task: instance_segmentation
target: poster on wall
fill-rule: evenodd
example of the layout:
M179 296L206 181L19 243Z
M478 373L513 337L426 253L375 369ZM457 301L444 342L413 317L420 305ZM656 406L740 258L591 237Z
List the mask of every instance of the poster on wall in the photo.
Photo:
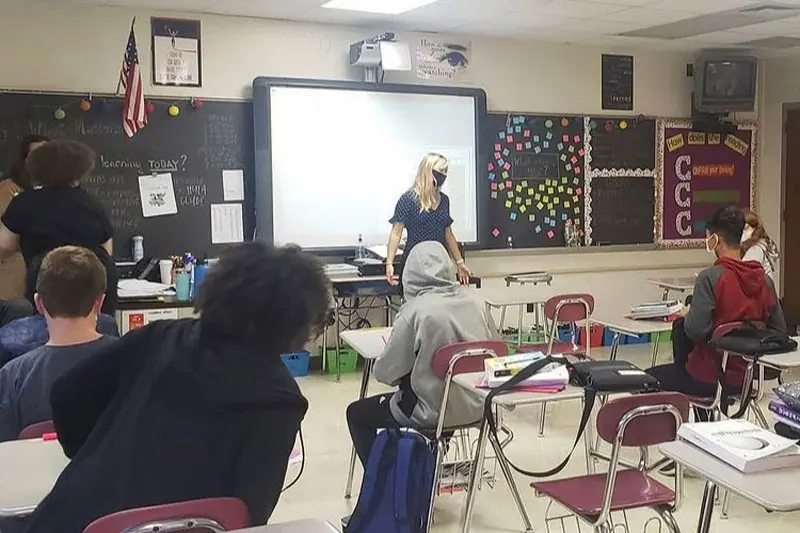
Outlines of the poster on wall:
M433 39L423 36L419 41L416 52L415 63L415 71L417 78L432 80L450 80L468 68L470 59L470 43L458 43Z
M199 20L194 20L151 17L153 85L159 85L193 87L198 87L202 86L201 55L201 24Z
M658 133L659 157L657 180L658 199L657 204L657 243L664 247L694 247L702 245L705 234L705 223L718 208L729 206L736 206L743 209L752 207L755 199L756 127L753 123L740 125L737 130L727 133L715 133L692 131L690 122L663 121Z

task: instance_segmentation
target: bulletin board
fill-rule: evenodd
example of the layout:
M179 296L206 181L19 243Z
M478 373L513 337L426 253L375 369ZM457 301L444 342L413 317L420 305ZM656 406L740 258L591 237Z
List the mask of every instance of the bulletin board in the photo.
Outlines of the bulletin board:
M705 222L718 208L734 205L743 209L748 209L755 204L755 171L757 163L757 126L753 123L740 124L737 130L731 133L711 133L692 131L690 121L661 121L658 133L658 159L656 212L658 245L667 248L682 248L699 246L705 236Z
M486 136L488 162L484 193L489 196L489 235L486 239L489 248L521 248L565 246L565 228L572 225L582 231L584 223L584 191L585 183L584 160L584 117L564 115L549 116L514 113L489 113Z

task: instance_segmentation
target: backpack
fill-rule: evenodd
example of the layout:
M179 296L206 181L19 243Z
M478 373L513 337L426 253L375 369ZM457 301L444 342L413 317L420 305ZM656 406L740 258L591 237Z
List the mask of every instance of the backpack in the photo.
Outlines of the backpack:
M425 436L410 430L385 429L378 435L369 455L358 500L353 513L344 529L344 533L422 533L426 531L433 488L436 454L434 445Z

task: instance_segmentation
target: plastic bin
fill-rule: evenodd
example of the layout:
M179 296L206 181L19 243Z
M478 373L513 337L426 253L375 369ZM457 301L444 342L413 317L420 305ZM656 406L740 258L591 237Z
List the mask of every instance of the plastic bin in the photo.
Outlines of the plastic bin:
M281 356L283 362L293 377L300 377L307 376L309 372L310 358L310 354L307 350L302 352L283 354Z
M340 365L341 373L351 373L355 372L357 368L358 356L354 349L348 346L340 346ZM336 374L336 348L328 348L325 353L326 361L326 368L325 373L330 375L332 374Z
M650 342L650 335L639 335L638 337L632 336L624 336L625 344L629 345L640 344L646 344Z
M671 344L671 331L665 331L663 332L650 334L650 342L656 342L657 338L660 344Z
M591 324L589 329L590 341L590 345L594 347L598 347L603 345L604 332L605 328L598 324ZM586 334L585 327L580 327L578 337L579 339L578 344L581 348L586 346L585 337Z

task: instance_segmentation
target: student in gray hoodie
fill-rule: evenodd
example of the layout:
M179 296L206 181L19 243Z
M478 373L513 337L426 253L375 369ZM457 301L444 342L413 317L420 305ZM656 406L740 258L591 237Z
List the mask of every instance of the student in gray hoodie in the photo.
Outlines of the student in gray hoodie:
M426 241L415 246L406 261L402 279L406 301L396 318L394 328L381 356L375 363L373 374L378 381L399 388L395 393L375 396L354 402L347 408L347 421L357 454L363 465L366 463L378 429L406 427L421 429L435 428L444 392L444 382L433 373L431 363L434 353L443 346L457 342L483 340L499 338L491 315L486 311L484 302L475 292L457 282L455 265L442 244L434 241ZM446 424L451 426L475 422L482 417L482 402L459 387L453 387L450 391Z

